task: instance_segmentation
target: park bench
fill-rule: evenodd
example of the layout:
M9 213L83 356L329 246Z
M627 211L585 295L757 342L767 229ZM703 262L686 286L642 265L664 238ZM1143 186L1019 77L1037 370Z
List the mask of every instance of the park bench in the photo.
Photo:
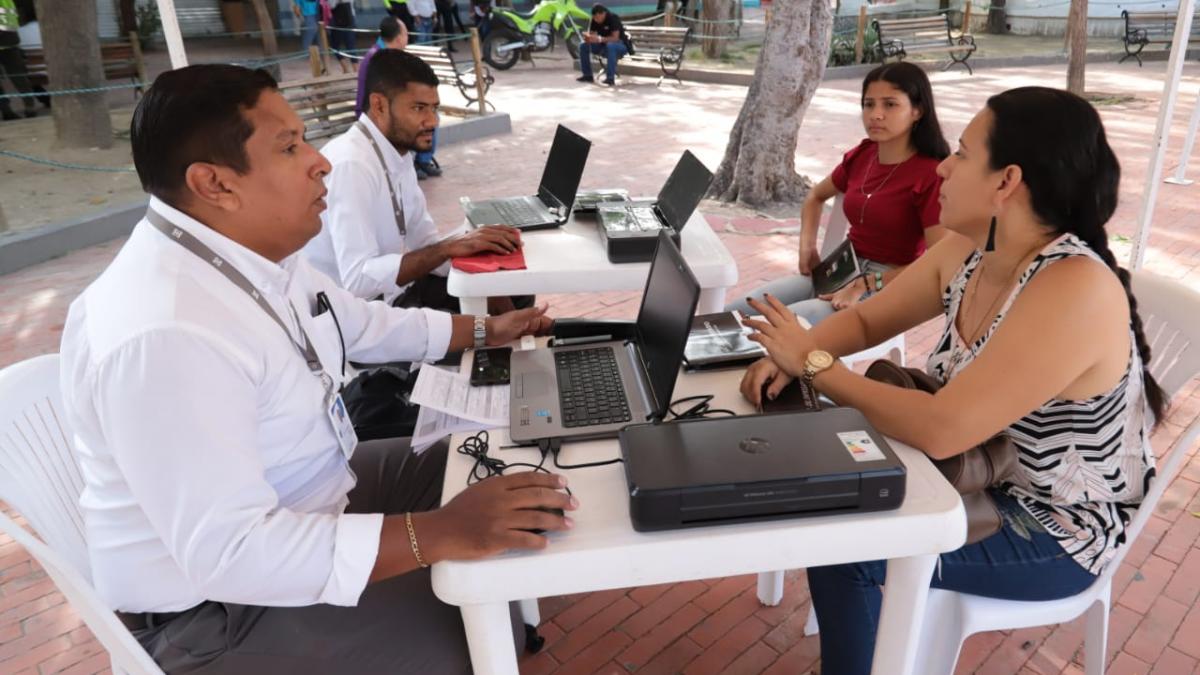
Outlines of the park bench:
M470 105L476 104L480 96L477 86L477 80L482 77L484 95L489 90L494 78L486 66L465 61L460 63L455 62L444 46L418 45L410 45L404 50L419 57L432 67L440 83L455 87Z
M306 140L310 142L338 135L347 130L357 119L354 113L358 87L357 74L351 73L281 83L278 89L305 124Z
M682 85L678 73L685 56L685 51L692 29L684 27L658 27L654 26L626 25L625 30L633 46L633 53L623 58L631 62L657 63L662 72L655 86L660 86L665 77L672 77Z
M136 86L136 90L139 94L147 80L140 42L135 32L129 32L127 41L102 41L100 47L105 80L109 81L127 79ZM34 85L48 86L48 73L44 50L40 48L22 48L30 80Z
M1122 38L1126 54L1120 59L1119 63L1131 58L1136 59L1140 68L1142 64L1141 53L1148 44L1162 44L1169 45L1173 42L1176 25L1176 14L1172 12L1155 11L1135 12L1124 10L1122 16L1125 26L1124 34ZM1200 22L1194 22L1188 38L1189 42L1200 41Z
M956 63L964 65L972 75L973 71L967 60L976 49L974 37L961 31L956 37L951 32L948 15L940 14L936 16L918 18L878 19L872 22L879 40L876 49L882 62L893 56L901 60L909 56L927 53L947 53L952 60L943 66L944 71Z

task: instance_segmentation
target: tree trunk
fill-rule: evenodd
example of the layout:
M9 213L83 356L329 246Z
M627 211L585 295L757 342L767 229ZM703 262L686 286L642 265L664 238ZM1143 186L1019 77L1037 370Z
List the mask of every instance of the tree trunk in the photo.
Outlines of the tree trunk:
M278 49L275 31L275 26L263 0L251 0L257 17L262 37L264 58L269 59L277 53ZM278 81L281 77L281 68L277 63L266 68Z
M137 32L137 22L135 4L135 0L101 0L117 3L120 31L121 35L127 35L131 32Z
M730 136L723 161L718 169L709 193L715 199L758 207L774 203L797 203L803 200L811 185L810 181L796 173L794 161L798 134L803 118L825 70L833 21L829 3L822 0L790 0L776 5L764 39L754 78Z
M734 18L735 6L733 0L704 0L702 11L702 20L720 23L700 23L699 28L701 33L705 36L702 40L702 51L706 58L719 59L725 54L729 36L734 35L733 24L727 23Z
M105 82L100 50L96 0L51 0L39 0L38 10L48 77L52 89L84 89L105 86ZM112 143L112 126L104 91L55 96L53 111L57 142L60 147L110 147Z
M1068 56L1067 87L1068 91L1083 96L1085 88L1085 78L1087 39L1087 24L1088 0L1071 0L1067 26L1067 44Z
M3 211L2 205L0 205L0 232L4 232L8 229L8 225Z
M1006 0L992 0L988 13L987 26L987 31L992 34L1004 34L1008 32L1006 9Z

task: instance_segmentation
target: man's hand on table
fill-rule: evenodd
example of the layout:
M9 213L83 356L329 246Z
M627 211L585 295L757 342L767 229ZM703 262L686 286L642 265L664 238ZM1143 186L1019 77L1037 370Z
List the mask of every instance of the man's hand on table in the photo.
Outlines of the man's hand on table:
M539 336L548 334L554 321L549 317L545 315L549 305L512 311L487 319L487 331L486 344L490 346L504 345L525 335L532 335Z
M467 488L439 510L413 515L423 554L430 564L445 560L473 560L515 549L541 549L547 546L547 537L528 530L560 531L570 529L574 524L571 518L538 509L557 509L572 511L578 509L578 500L560 490L568 484L564 476L540 472L527 471L488 478Z
M486 225L457 236L445 240L440 243L443 254L450 258L466 257L482 253L494 253L504 255L511 254L522 246L520 231L515 228L503 225Z

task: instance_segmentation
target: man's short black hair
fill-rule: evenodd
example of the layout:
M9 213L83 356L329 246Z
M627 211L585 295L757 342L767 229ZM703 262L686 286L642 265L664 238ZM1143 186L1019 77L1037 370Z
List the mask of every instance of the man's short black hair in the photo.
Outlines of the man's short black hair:
M396 17L388 15L381 20L379 26L380 38L385 42L390 42L396 38L400 33L402 24Z
M594 4L591 10L591 15L595 16L602 13L607 14L608 10L604 5L600 4Z
M243 113L255 106L264 90L278 90L277 82L266 70L253 70L238 66L210 64L190 66L161 73L140 100L130 123L132 152L137 173L145 191L168 202L176 202L184 188L186 171L194 162L205 162L232 168L240 174L250 170L245 144L255 129Z
M409 83L414 82L434 87L438 86L439 81L432 68L417 56L398 49L381 49L372 56L369 62L365 84L367 95L378 93L389 99L406 89Z

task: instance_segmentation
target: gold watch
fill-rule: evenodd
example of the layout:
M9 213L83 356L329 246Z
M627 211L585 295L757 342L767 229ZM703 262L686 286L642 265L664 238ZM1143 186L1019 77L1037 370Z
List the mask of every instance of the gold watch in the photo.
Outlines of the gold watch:
M835 359L829 352L822 350L816 349L809 352L806 359L802 378L806 384L811 385L815 376L833 366Z

